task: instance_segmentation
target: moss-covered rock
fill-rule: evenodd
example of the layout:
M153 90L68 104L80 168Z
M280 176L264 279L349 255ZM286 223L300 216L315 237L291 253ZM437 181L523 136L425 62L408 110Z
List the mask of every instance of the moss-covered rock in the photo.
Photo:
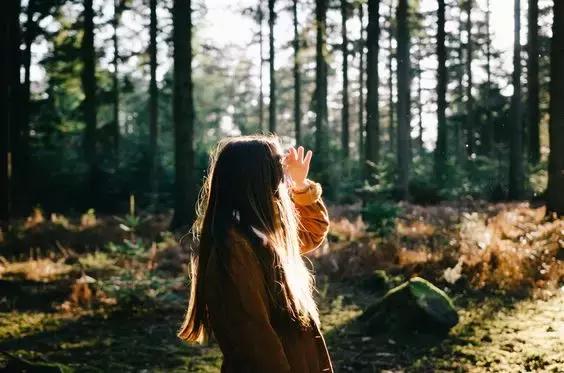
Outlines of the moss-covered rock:
M457 324L459 319L458 314L450 298L441 290L425 279L415 277L392 289L365 310L360 319L365 322L369 332L373 334L384 332L405 332L420 331L435 334L444 334Z

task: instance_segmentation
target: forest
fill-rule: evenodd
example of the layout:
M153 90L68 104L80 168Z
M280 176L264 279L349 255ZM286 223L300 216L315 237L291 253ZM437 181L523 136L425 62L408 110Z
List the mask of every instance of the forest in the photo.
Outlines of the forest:
M221 138L260 133L276 134L285 148L299 144L314 152L310 177L321 184L331 221L328 239L306 259L315 275L322 328L336 372L564 372L564 44L564 1L554 0L7 0L0 16L0 372L144 371L157 372L219 372L222 356L214 340L194 346L175 337L186 308L189 285L190 240L185 238L195 218L195 207L213 148Z

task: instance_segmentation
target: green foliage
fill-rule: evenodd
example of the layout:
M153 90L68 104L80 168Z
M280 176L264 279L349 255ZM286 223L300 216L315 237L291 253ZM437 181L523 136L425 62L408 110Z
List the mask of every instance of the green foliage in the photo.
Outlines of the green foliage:
M385 236L391 233L395 230L396 220L401 210L396 203L384 200L368 201L362 210L363 218L368 226L368 230L381 236Z

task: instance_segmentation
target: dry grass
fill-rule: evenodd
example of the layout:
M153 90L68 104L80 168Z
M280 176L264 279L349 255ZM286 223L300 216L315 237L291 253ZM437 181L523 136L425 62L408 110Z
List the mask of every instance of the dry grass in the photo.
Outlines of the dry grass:
M528 203L491 205L476 203L464 206L448 204L428 207L402 205L404 212L400 217L394 233L386 238L371 236L366 232L360 218L335 217L331 225L331 234L338 240L330 244L328 253L317 258L320 269L338 277L351 277L370 273L376 269L386 269L393 272L401 272L407 276L421 275L437 282L455 283L462 279L473 289L501 290L516 293L533 289L538 294L549 294L564 283L564 262L561 256L564 249L564 220L547 215L544 207L532 208Z

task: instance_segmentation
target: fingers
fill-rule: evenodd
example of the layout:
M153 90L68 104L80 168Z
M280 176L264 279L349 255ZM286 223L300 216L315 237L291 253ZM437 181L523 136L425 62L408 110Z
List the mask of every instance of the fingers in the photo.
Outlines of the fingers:
M294 147L290 147L289 152L289 154L291 158L291 160L296 161L298 160L298 154L295 148Z
M297 151L298 155L297 160L301 163L303 163L304 159L304 148L303 146L299 146Z
M303 160L303 163L308 166L309 166L310 162L312 158L313 152L310 150L308 150Z

